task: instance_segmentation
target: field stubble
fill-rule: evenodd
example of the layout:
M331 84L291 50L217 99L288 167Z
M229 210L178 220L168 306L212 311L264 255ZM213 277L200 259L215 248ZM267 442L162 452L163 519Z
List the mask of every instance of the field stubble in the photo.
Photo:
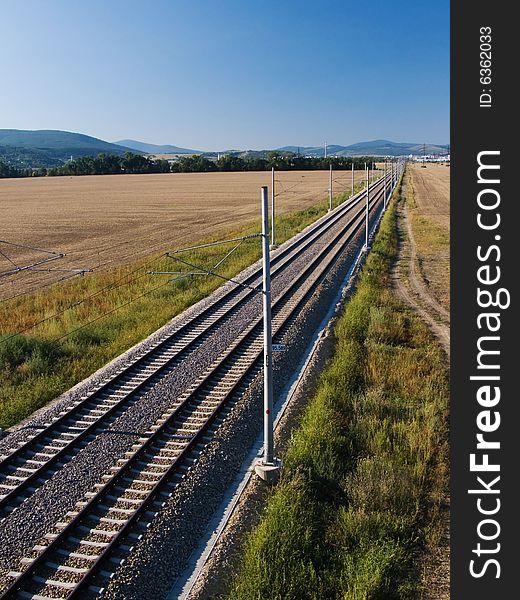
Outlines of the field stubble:
M407 209L411 223L417 255L418 266L429 294L443 307L444 311L449 312L450 306L449 282L450 278L449 246L450 242L450 196L449 192L450 180L450 169L444 165L428 164L425 169L417 164L407 166L407 201Z
M100 270L131 262L176 247L182 247L199 239L241 226L258 217L260 209L260 187L271 183L271 172L158 174L12 179L0 180L0 203L3 209L1 239L66 254L65 258L49 263L48 267L92 269ZM320 171L276 172L277 214L283 214L311 207L328 196L328 172ZM3 277L0 289L0 298L6 298L22 292L33 291L43 284L53 282L64 276L62 272L50 273L25 272L11 277ZM20 266L47 257L41 253L0 245L1 249ZM338 194L351 189L350 171L335 173L335 187ZM0 273L13 266L0 254ZM361 181L363 174L360 170L356 175L356 181Z

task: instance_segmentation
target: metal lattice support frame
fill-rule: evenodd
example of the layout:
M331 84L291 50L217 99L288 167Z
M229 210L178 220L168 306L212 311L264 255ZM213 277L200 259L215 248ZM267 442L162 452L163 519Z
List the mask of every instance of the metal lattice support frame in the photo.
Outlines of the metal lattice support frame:
M24 271L41 272L66 272L74 274L82 274L93 271L90 269L58 268L46 268L42 266L66 256L66 254L39 248L21 244L14 243L6 240L0 240L0 244L6 245L9 247L18 248L26 250L30 250L47 255L46 257L26 265L18 265L10 256L0 249L0 253L13 267L11 270L0 272L0 278L17 274Z

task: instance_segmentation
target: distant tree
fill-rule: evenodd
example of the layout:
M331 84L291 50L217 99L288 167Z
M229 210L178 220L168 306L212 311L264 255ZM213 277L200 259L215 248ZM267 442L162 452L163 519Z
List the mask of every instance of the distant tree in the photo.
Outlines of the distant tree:
M86 175L95 174L94 163L94 158L89 156L84 156L67 160L63 166L59 168L59 173L63 175Z
M253 157L255 158L251 158L245 162L246 169L249 171L264 171L268 169L268 161L265 159L257 157Z
M154 162L154 166L155 172L162 173L166 173L170 172L170 165L168 161L164 159L160 159L158 160L152 162Z
M191 156L184 156L182 157L172 165L172 172L208 172L217 170L215 163L202 155L195 155Z
M237 156L226 154L219 157L217 161L216 165L219 171L242 171L246 170L247 161Z
M0 178L4 178L23 177L28 175L28 171L18 169L0 160Z
M144 156L126 152L122 161L122 168L123 172L128 173L145 173L149 172L150 168L150 164L148 159Z
M275 170L284 170L288 167L285 160L285 156L281 153L277 151L272 151L267 153L267 163L268 169L275 168Z
M93 162L93 169L96 174L117 174L122 172L121 158L117 156L112 154L99 153Z

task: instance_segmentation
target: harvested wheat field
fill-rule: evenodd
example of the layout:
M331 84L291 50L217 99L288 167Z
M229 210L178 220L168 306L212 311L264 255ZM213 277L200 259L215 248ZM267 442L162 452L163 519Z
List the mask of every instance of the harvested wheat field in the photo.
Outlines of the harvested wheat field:
M449 258L450 230L450 168L444 165L429 164L424 168L417 164L412 164L407 168L408 175L406 183L408 188L407 193L408 201L406 207L410 220L413 251L416 256L417 266L428 293L438 305L434 312L440 313L449 322L450 297L450 262Z
M236 227L259 217L261 186L271 184L271 172L238 172L232 173L157 174L13 179L0 180L0 204L2 211L1 240L66 254L64 258L52 262L47 266L100 270L127 263L172 248L182 246ZM306 171L302 172L278 172L276 176L277 210L280 214L306 208L325 199L328 195L329 171ZM36 288L64 276L64 272L38 273L32 271L1 278L0 297L6 297ZM14 265L23 266L51 256L0 243L0 274L13 269ZM344 171L335 173L335 193L350 191L351 173ZM364 173L360 170L356 175L356 182L363 179Z
M447 231L449 231L450 199L450 168L444 165L428 163L424 168L418 164L409 165L415 197L419 213L430 218Z

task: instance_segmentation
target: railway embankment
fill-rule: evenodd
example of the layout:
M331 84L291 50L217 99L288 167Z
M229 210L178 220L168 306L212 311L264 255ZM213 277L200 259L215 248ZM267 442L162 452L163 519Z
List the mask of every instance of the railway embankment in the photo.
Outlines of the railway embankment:
M240 561L226 595L233 600L255 598L412 598L421 593L421 555L442 534L442 506L445 496L448 467L448 443L447 420L449 388L447 358L419 315L402 301L392 285L393 266L398 257L397 206L401 201L399 190L383 221L360 278L358 287L335 326L335 352L320 377L318 386L286 448L283 477L266 501L257 526L246 536Z

